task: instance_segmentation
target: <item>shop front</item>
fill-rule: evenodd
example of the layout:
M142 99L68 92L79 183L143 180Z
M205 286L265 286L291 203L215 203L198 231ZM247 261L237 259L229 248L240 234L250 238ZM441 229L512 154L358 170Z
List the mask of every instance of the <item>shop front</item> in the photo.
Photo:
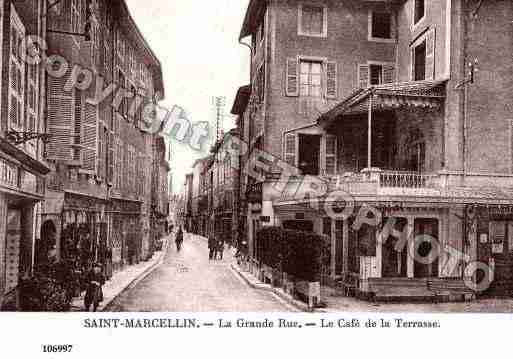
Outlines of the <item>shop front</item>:
M45 188L45 176L49 171L47 167L23 153L3 142L0 151L0 308L9 300L15 302L14 294L20 279L31 274L33 269L36 253L36 239L35 230L38 225L37 221L36 210L39 202L43 200ZM7 151L2 150L7 145Z
M116 199L111 199L109 206L108 212L110 216L110 242L112 250L112 261L114 270L120 270L126 265L130 265L138 263L142 260L141 256L143 252L143 236L141 222L141 202Z

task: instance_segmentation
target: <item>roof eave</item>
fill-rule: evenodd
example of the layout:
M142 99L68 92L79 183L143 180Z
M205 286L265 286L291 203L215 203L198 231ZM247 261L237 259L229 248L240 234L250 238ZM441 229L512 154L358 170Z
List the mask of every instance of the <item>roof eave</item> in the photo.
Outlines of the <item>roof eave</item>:
M239 41L246 37L250 35L254 32L254 24L255 20L259 15L259 11L266 6L266 0L250 0L245 16L239 37Z

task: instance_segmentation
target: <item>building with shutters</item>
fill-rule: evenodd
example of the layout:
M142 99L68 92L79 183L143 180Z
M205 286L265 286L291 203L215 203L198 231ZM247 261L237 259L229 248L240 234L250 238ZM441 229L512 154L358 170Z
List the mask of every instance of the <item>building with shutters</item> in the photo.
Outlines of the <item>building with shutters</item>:
M330 282L365 297L432 297L436 295L455 297L506 293L513 288L513 143L511 95L513 89L511 27L512 3L508 1L418 0L337 1L323 0L271 1L251 0L239 35L251 48L251 95L243 117L244 124L243 139L248 145L248 158L266 169L262 180L246 173L240 185L246 188L249 253L254 256L257 230L262 226L273 225L325 234L331 239ZM473 281L481 285L491 281L484 291L469 290ZM373 211L363 220L376 219L375 224L358 222L370 207ZM269 165L265 153L281 159ZM394 236L400 231L409 241L401 241ZM476 263L487 269L477 276ZM454 252L463 258L454 261ZM434 242L422 241L429 236Z
M164 137L160 136L155 136L154 143L153 168L152 185L152 223L151 227L152 231L152 240L149 248L144 248L145 257L152 257L154 250L154 243L167 234L168 230L169 202L169 173L171 169L168 161L169 159L166 143Z
M198 234L205 237L209 235L210 212L209 211L209 193L210 185L209 168L212 161L212 155L195 161L192 167L192 216L192 225L191 232Z
M237 163L239 159L227 154L223 149L231 143L231 138L239 136L237 128L235 128L222 135L222 137L216 142L211 150L212 154L207 164L208 197L209 229L215 231L216 234L227 243L232 244L238 223L238 205L235 201L237 197L236 193L238 189L238 168Z
M52 136L46 147L46 158L53 168L48 179L47 193L41 215L44 222L52 223L57 230L57 247L60 257L73 259L83 267L89 266L92 261L99 261L105 264L108 272L147 258L152 247L153 188L155 135L147 131L148 126L142 116L144 105L163 99L164 90L160 62L146 42L132 18L124 1L120 0L63 0L51 6L48 12L48 55L53 56L48 73L46 127ZM89 36L70 35L61 32L84 33Z
M36 260L39 232L41 224L36 214L39 210L45 193L45 175L50 171L43 158L44 120L44 100L45 78L42 65L24 60L24 54L30 53L23 50L27 34L45 36L45 20L41 18L45 1L0 1L0 38L1 44L0 68L3 75L0 88L0 307L9 305L9 302L14 302L14 291L18 284L20 277L31 273Z

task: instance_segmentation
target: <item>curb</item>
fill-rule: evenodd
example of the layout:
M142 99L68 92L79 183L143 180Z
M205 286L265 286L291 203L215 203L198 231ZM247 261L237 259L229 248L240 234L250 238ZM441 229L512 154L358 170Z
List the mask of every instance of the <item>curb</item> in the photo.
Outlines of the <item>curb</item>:
M231 264L231 269L242 278L247 285L255 289L260 290L271 292L295 308L303 312L307 312L312 313L317 311L315 310L311 310L306 304L295 299L290 296L277 288L273 287L269 284L265 284L257 280L253 280L246 275L236 264Z
M163 263L165 255L168 253L170 240L166 240L165 246L163 248L160 254L160 258L153 264L146 269L139 275L131 281L115 295L107 301L103 302L98 309L98 312L104 312L112 302L113 303L123 292L134 287L148 276L158 267Z

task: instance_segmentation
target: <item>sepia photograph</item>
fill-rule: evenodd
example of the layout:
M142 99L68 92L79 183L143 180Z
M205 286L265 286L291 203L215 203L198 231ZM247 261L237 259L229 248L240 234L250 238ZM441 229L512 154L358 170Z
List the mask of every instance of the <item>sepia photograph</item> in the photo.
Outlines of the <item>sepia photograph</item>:
M388 322L395 328L436 328L444 324L433 319L408 320L410 314L513 314L513 0L0 0L0 318L14 313L85 314L83 328L160 328L243 328L368 327L350 313L404 313ZM348 315L344 319L301 322L277 314ZM217 313L217 320L162 316L157 313ZM101 313L156 313L150 320L115 316L101 320ZM268 317L225 319L221 313L259 313ZM43 351L65 353L69 349L49 346ZM376 325L387 328L386 319Z

